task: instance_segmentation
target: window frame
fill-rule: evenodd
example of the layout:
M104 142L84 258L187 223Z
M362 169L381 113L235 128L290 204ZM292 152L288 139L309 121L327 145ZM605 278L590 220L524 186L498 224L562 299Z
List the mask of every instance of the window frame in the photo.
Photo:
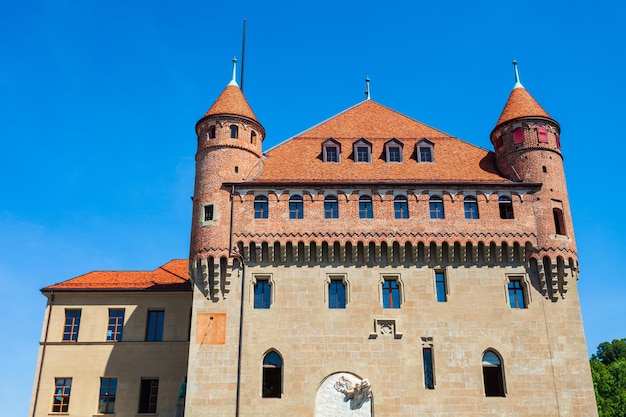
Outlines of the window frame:
M55 384L52 399L52 413L68 413L71 395L72 377L55 377ZM60 392L58 391L60 388Z
M435 287L435 291L436 299L438 303L444 303L448 301L449 290L448 281L447 275L445 270L438 269L434 271Z
M431 390L435 388L435 383L434 360L434 354L432 345L422 346L423 373L424 371L424 388Z
M200 212L201 219L200 217L200 222L202 226L207 226L212 225L218 220L218 216L217 205L213 202L208 202L203 204L201 214ZM213 216L209 219L206 219L210 213Z
M163 341L163 336L165 324L164 319L165 309L147 309L147 315L146 328L145 341L150 342L159 342Z
M423 138L415 144L416 160L419 163L435 163L434 147L434 143L427 139ZM422 153L422 149L428 150L428 158Z
M265 195L257 195L254 199L254 219L268 219L269 215L269 198Z
M374 219L373 206L373 198L369 195L359 195L359 219Z
M356 141L353 145L354 163L372 163L372 144L363 138L359 139L361 140Z
M398 140L394 138L385 143L384 147L385 151L385 159L387 163L403 163L403 143ZM397 150L397 161L395 156L392 161L392 149Z
M481 359L484 393L486 397L506 397L506 390L504 366L502 357L498 352L491 348L489 348L483 352ZM485 359L488 354L495 356L497 364ZM487 369L490 372L486 372Z
M252 305L255 310L261 310L270 309L274 301L274 294L275 286L274 288L273 276L264 274L262 275L253 275L251 282ZM263 288L266 284L268 288ZM261 295L261 300L257 297ZM260 293L257 291L263 291Z
M517 274L507 274L505 282L506 296L507 304L511 309L520 310L529 308L530 298L529 284L525 275Z
M349 295L349 285L345 275L331 274L333 275L327 275L325 282L325 295L327 303L329 309L344 309L347 307ZM337 300L337 294L332 294L333 284L338 285L337 283L341 283L343 290L343 300ZM335 298L335 302L333 302L333 298ZM344 301L342 303L336 301Z
M158 398L159 378L145 377L141 378L138 410L137 414L157 414Z
M108 310L109 312L106 339L107 341L116 342L122 341L123 333L125 318L125 308L109 308ZM117 312L118 314L113 315L114 312ZM118 313L121 312L121 315Z
M511 196L505 195L498 195L498 204L500 216L500 219L507 220L512 220L516 217L514 216L513 201Z
M475 220L480 218L479 212L478 201L477 197L473 195L469 195L464 197L464 218L466 219Z
M409 219L408 197L404 195L396 195L394 198L394 219Z
M324 163L337 163L341 162L341 144L337 141L331 138L330 138L322 143L322 159ZM335 153L334 158L336 160L332 160L332 158L329 158L329 150L334 148Z
M115 414L115 405L117 386L117 378L109 377L100 377L100 385L98 405L98 414Z
M339 216L339 203L338 205L339 200L336 195L326 195L324 199L324 219L337 219Z
M433 195L429 197L429 207L430 219L445 219L445 210L443 197L438 195Z
M82 309L70 308L65 308L65 318L63 331L62 338L62 342L69 343L74 343L78 341L78 337L80 329L80 322L82 313Z
M239 126L236 124L230 124L229 129L230 127L230 138L233 139L238 139L239 131Z
M284 361L281 354L276 349L270 349L263 355L262 370L262 379L261 392L262 398L282 398L284 383L283 385L284 367ZM272 382L277 382L278 386L275 393L273 389L271 391L267 388L270 386L269 381L271 378ZM268 362L275 357L278 359L278 363L274 364Z
M379 284L380 289L381 303L383 309L400 309L404 301L403 290L403 285L399 276L397 275L390 275L386 274L381 276L380 285ZM392 282L395 282L395 288L393 287Z
M289 219L303 219L304 211L304 199L300 194L290 196L288 203L289 207Z
M216 126L217 125L213 124L209 126L208 133L208 138L211 139L216 139Z

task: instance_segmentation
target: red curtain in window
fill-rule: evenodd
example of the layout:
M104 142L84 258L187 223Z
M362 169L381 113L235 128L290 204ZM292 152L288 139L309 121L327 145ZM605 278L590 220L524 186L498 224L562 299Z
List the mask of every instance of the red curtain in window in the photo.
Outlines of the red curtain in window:
M513 135L514 143L516 144L520 144L524 142L524 132L523 128L518 128L513 131Z
M548 143L548 142L547 132L545 126L538 126L537 128L538 138L538 142L541 143Z
M555 134L557 147L560 149L561 147L560 140L560 136L559 134Z
M502 137L497 137L495 143L495 149L498 150L503 145L503 141Z

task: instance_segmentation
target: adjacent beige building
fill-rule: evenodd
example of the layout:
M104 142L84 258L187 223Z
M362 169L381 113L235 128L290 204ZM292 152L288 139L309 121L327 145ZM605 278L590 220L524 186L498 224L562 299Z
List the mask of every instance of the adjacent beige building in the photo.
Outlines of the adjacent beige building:
M494 152L479 148L367 99L269 150L263 150L265 131L233 79L196 126L198 145L189 261L173 261L150 273L93 273L42 289L48 302L33 403L35 416L52 414L133 416L145 414L201 416L471 416L597 416L577 291L578 260L562 160L560 127L520 84L516 68L516 83L490 136ZM118 340L110 327L123 308L123 335ZM76 311L80 310L80 331L72 332ZM112 378L117 390L109 394Z

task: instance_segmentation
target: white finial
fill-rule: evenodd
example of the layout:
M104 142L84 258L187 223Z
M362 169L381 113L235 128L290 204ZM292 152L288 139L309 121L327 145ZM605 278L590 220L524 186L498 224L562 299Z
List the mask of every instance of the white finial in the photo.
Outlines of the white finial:
M236 66L237 60L235 56L232 60L233 64L232 74L232 78L229 84L227 85L233 85L238 86L238 85L236 81Z
M371 99L370 90L370 81L369 77L366 76L365 83L366 81L366 89L365 93L366 97L366 100L370 100Z
M517 88L523 88L523 86L520 81L517 65L517 61L514 59L513 63L515 76L515 82L514 89Z

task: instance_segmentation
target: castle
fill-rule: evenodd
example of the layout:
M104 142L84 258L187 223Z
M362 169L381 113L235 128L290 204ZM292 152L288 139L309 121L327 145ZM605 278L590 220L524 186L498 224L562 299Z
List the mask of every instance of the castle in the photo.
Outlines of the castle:
M48 299L31 408L32 417L58 413L76 416L114 414L121 417L145 414L172 416L453 416L597 416L577 291L578 259L563 166L559 125L521 85L515 62L515 85L490 135L494 151L479 148L372 101L368 91L364 101L264 152L265 131L233 78L196 126L198 140L189 260L174 260L150 272L93 272L41 289Z

